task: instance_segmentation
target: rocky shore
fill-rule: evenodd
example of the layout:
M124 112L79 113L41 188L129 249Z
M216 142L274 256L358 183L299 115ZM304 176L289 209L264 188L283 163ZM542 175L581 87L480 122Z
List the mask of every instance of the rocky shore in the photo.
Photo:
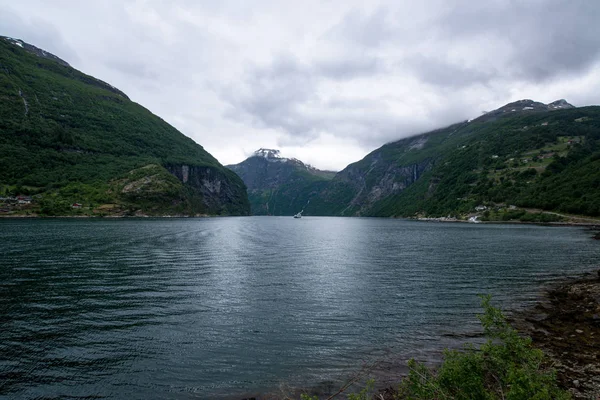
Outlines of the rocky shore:
M536 305L531 308L513 312L508 321L521 333L532 338L533 344L545 352L550 367L556 370L559 385L570 392L574 399L600 400L600 270L574 279L557 283L545 289ZM317 394L321 398L326 398L335 392L335 386L326 388L305 390L289 388L280 392L244 397L245 400L298 399L301 393ZM380 388L372 399L394 400L397 394L397 384L405 374L405 370L396 375L394 381L377 376L376 383ZM346 398L343 393L335 398Z
M600 270L598 273L588 274L574 281L558 284L548 289L543 298L534 308L514 315L512 323L523 334L531 337L535 346L543 350L548 357L548 361L557 372L557 377L560 385L572 393L574 399L600 399Z
M600 270L568 281L563 281L548 287L543 293L539 301L534 307L513 313L509 319L510 323L521 333L532 338L533 344L545 352L550 367L556 370L559 385L570 392L574 399L600 400ZM385 389L381 389L374 395L373 399L393 400L397 394L395 389L396 385L392 385ZM594 238L600 238L599 234Z

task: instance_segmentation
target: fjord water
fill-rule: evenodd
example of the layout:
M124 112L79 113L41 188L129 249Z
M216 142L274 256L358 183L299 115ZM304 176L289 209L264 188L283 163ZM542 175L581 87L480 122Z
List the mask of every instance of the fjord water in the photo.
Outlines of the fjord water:
M533 301L543 283L592 269L600 257L600 248L582 228L514 225L482 225L427 223L386 219L337 218L243 217L199 219L53 220L0 220L0 395L9 398L39 398L92 397L117 399L146 398L239 398L245 394L272 391L281 385L311 385L326 381L338 382L366 361L385 356L399 360L414 355L422 357L446 344L448 334L467 334L477 329L478 293L491 293L496 303L506 308L522 307Z

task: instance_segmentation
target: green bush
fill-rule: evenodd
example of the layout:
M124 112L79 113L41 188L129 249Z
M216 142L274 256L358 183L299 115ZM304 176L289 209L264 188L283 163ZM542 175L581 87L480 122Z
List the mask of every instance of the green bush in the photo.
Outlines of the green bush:
M435 370L413 360L408 362L409 370L408 376L402 380L396 398L406 400L452 399L457 400L551 400L571 399L570 394L558 387L555 372L546 366L542 351L533 347L530 338L520 336L517 331L508 324L502 312L490 304L491 296L482 296L482 306L485 312L479 317L488 341L478 348L468 343L462 351L454 350L445 350L443 363ZM374 381L370 379L361 391L348 395L348 400L367 400L374 397ZM319 400L319 396L302 394L300 400ZM328 399L334 398L344 393L348 385Z
M399 391L401 399L493 399L519 400L524 399L568 399L571 395L557 387L555 372L544 367L542 351L532 347L530 338L522 337L506 321L501 311L490 305L490 296L484 296L482 303L484 314L479 317L489 341L477 348L470 345L466 346L463 351L445 350L443 364L435 371L413 360L409 361L410 373L402 382Z

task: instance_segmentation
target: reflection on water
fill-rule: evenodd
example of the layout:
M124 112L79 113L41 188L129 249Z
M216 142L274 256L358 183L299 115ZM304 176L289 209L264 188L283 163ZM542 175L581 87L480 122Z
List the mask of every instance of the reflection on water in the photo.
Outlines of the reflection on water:
M299 385L337 379L367 361L385 354L400 358L441 348L448 333L466 333L476 330L477 293L491 293L504 308L528 304L541 283L590 269L597 263L600 249L582 229L505 225L436 224L384 219L252 217L246 218L123 220L0 220L0 395L17 398L52 397L159 398L211 398L267 390L285 382Z

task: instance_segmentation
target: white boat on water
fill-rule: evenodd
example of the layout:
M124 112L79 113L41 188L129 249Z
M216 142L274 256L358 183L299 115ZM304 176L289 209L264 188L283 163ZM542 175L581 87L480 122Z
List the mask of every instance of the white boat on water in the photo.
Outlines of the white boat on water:
M308 200L308 201L304 207L303 206L302 210L293 216L295 218L301 218L302 216L302 214L310 202L310 200Z

